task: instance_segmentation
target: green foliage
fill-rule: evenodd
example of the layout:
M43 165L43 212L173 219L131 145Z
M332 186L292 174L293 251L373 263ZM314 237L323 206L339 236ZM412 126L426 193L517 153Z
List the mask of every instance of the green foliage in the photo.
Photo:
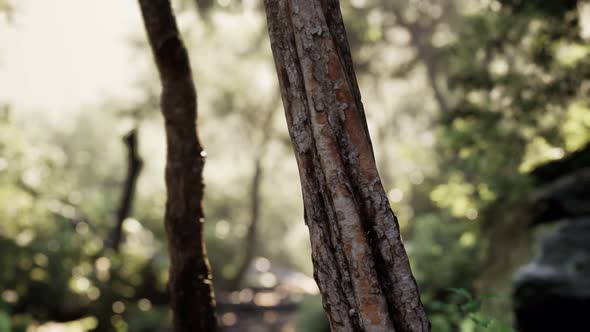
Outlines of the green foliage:
M423 293L434 295L442 289L446 288L450 285L463 285L470 284L478 275L479 269L475 263L478 258L479 249L477 245L478 241L478 234L475 225L464 223L452 223L439 219L437 215L423 215L416 220L412 235L412 245L409 249L412 264L417 279Z
M500 283L504 293L522 250L518 236L527 233L525 206L532 186L526 173L545 161L558 158L590 142L590 111L587 82L590 72L590 49L579 31L578 1L449 1L350 1L342 4L380 172L403 231L410 258L432 320L434 331L512 331L500 321L509 321L510 305L475 297ZM0 302L0 331L10 323L14 332L82 307L98 331L152 331L170 321L164 294L168 262L162 218L165 203L163 179L164 138L157 108L157 80L155 72L143 75L140 88L145 91L145 101L123 106L113 101L85 109L82 114L50 124L36 113L0 114L0 221L0 271ZM217 290L228 288L243 258L251 203L250 185L256 156L262 155L261 209L256 253L289 268L311 274L308 230L304 227L298 176L282 114L260 1L202 1L184 0L181 11L200 10L198 16L183 33L191 54L199 97L199 131L207 152L205 235ZM124 225L126 241L120 253L104 251L103 242L111 230L125 172L125 152L120 140L127 128L140 124L140 147L145 166L139 180L134 212ZM304 297L299 317L301 332L327 329L319 297ZM146 48L137 48L137 59L152 59ZM262 126L269 112L277 112L268 128ZM10 2L0 0L0 11L8 9Z
M326 332L330 330L329 324L322 306L321 297L318 295L306 295L300 303L300 309L297 314L297 330L300 331Z
M13 10L13 6L10 0L0 0L0 14L4 14L8 16L6 17L10 17L11 13Z
M47 320L68 321L90 316L98 319L98 329L102 331L112 330L113 304L118 301L129 307L148 296L151 300L163 297L148 310L136 312L124 311L123 316L129 319L128 324L146 317L163 317L157 310L167 312L166 307L155 308L166 304L163 279L158 280L158 275L165 273L165 266L153 264L161 255L153 250L160 247L150 230L136 221L130 220L125 223L127 243L119 254L103 250L103 241L112 227L118 187L108 183L118 183L120 174L111 171L119 167L108 163L113 160L104 148L106 144L96 130L105 130L96 126L83 128L86 138L96 137L85 141L71 139L79 134L67 137L63 132L42 143L18 131L17 122L7 115L0 124L0 184L0 196L4 196L0 204L1 220L10 220L0 228L0 263L4 267L0 272L1 295L10 311L17 310L12 317L13 330L17 331L32 322L42 322ZM102 164L89 169L88 151L102 159ZM117 145L117 136L113 134L113 143ZM113 197L105 197L111 191Z
M465 16L456 42L445 47L445 57L448 63L447 83L454 101L448 113L440 114L437 124L437 144L438 164L444 166L432 181L430 199L457 222L472 220L477 222L474 232L480 252L470 263L480 275L471 279L466 277L467 285L473 285L476 280L480 287L510 289L511 273L529 257L530 247L514 244L527 242L528 226L527 206L532 187L527 173L543 162L559 158L587 144L590 127L584 119L590 113L587 102L588 91L584 86L589 73L587 41L582 39L579 27L581 19L576 1L506 1L494 2ZM479 307L477 302L467 302L463 310ZM503 306L498 311L507 316L509 307ZM474 323L486 325L487 320L478 318ZM569 119L578 118L575 125ZM512 260L504 259L509 254Z
M42 116L4 111L0 115L0 220L4 221L0 228L0 299L6 298L13 330L54 321L66 321L75 324L74 330L119 331L156 331L169 325L170 317L166 293L168 260L163 223L165 192L163 184L164 125L154 109L154 91L158 91L157 81L146 74L146 99L134 105L124 105L111 101L55 122L48 121ZM196 77L208 83L199 86L199 107L200 133L208 153L205 175L207 187L205 200L206 218L205 235L213 268L216 289L224 290L234 276L237 264L241 264L246 230L250 221L250 184L252 159L267 133L270 138L262 160L265 170L262 186L261 239L256 254L282 262L282 267L311 272L307 233L301 217L301 198L292 197L298 190L297 169L284 133L276 133L276 125L285 123L277 115L264 133L259 124L270 112L279 111L278 94L270 80L275 80L269 48L262 37L254 47L248 43L257 36L266 34L262 13L249 8L246 14L236 8L220 23L216 15L206 24L219 25L239 23L221 33L201 35L203 25L196 27L195 45L224 49L218 53L228 55L214 58L204 52L195 62ZM123 224L125 241L119 253L104 249L104 243L114 226L127 165L121 137L133 126L140 126L139 147L145 165L140 175L132 214ZM287 190L276 193L274 189L278 182ZM228 43L219 36L242 42ZM243 88L248 93L236 94L236 88ZM142 53L142 57L151 60L150 53ZM191 33L187 33L187 42L191 44Z
M0 331L11 332L12 328L12 326L9 307L2 301L0 299Z
M463 288L453 288L449 289L450 296L449 302L434 301L427 304L431 313L432 331L453 331L457 328L463 332L514 332L514 330L507 324L487 314L482 311L482 300L478 299L469 291ZM494 299L494 296L487 296L486 300Z

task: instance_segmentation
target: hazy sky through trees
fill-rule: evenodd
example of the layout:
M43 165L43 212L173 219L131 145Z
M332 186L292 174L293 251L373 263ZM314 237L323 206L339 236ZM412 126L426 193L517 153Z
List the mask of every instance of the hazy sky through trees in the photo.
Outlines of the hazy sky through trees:
M5 46L0 55L0 102L9 103L17 110L29 110L49 112L53 115L66 111L78 111L82 106L100 104L105 96L120 98L129 97L138 71L133 60L134 53L129 42L131 37L140 35L143 29L136 1L128 0L57 0L47 1L19 0L15 3L15 11L12 22L7 24L4 20L0 24L0 43Z

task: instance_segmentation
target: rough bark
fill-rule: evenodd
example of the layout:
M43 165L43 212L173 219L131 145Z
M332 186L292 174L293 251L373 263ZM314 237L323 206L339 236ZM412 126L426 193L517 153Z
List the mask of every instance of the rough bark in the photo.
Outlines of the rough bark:
M133 205L133 200L135 195L137 180L141 171L143 163L138 151L138 130L134 127L123 139L127 152L128 165L127 173L123 187L122 195L116 215L116 222L106 244L106 247L118 252L123 238L122 230L123 222L131 213Z
M270 39L279 79L288 126L298 164L304 201L305 220L310 231L315 278L321 290L324 305L333 331L430 331L430 326L419 298L419 294L400 235L398 223L390 207L375 165L375 161L338 1L334 0L265 0Z
M167 189L167 198L165 220L171 262L169 279L169 289L171 305L174 313L174 327L176 332L215 331L217 326L214 310L215 305L210 270L202 233L203 216L202 201L203 191L202 172L204 164L204 153L198 138L196 128L196 93L192 77L188 55L181 39L171 7L168 0L139 0L143 18L162 84L161 110L164 117L167 143L167 156L165 176Z

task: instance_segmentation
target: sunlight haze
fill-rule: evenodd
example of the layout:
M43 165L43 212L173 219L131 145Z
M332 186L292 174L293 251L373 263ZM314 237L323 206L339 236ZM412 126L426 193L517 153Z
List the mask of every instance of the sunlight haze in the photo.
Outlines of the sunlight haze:
M15 12L11 22L1 22L0 27L0 43L6 45L0 57L0 100L20 110L49 112L54 115L65 111L76 111L85 105L99 104L104 97L124 98L129 96L134 82L133 69L129 66L133 52L129 45L130 38L144 32L136 2L129 0L63 0L45 1L19 0L15 5Z

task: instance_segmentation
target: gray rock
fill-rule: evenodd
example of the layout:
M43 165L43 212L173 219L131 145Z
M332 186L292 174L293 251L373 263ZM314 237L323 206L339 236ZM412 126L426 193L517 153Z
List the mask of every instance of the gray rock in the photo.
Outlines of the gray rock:
M519 271L515 279L514 288L514 301L518 330L522 332L565 331L586 331L590 330L587 323L590 313L590 217L582 217L563 222L555 233L545 238L542 242L540 251L535 259Z
M532 197L532 206L531 211L533 224L557 221L564 219L575 218L585 216L590 216L590 166L566 175L540 188Z

